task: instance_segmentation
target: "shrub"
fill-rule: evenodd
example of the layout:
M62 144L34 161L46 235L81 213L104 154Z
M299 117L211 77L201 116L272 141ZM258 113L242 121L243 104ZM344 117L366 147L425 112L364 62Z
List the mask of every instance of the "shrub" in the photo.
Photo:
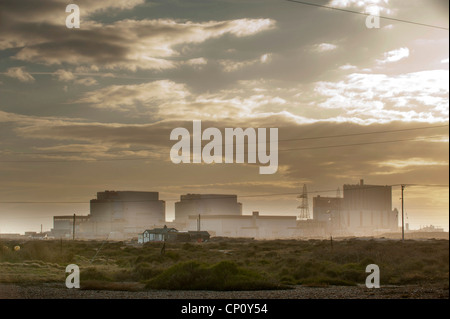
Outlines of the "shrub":
M165 271L158 276L147 283L146 288L155 289L184 290L249 290L272 289L280 288L280 286L273 283L264 278L257 272L242 268L238 266L234 262L228 261L223 261L213 265L204 264L194 261L190 261L175 265Z

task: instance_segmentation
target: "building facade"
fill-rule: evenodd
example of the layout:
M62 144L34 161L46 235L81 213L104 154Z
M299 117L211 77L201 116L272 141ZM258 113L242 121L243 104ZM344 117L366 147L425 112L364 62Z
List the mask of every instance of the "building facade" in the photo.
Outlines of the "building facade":
M381 232L390 231L396 231L398 228L398 212L392 209L392 186L366 185L362 179L359 184L353 185L344 185L344 193L343 208L344 212L343 221L348 230L356 235L374 235Z
M345 215L343 207L344 199L339 197L323 197L319 195L313 198L313 220L319 224L323 228L324 234L329 234L337 236L340 235L344 235L346 232Z
M242 213L242 204L237 201L237 195L200 194L189 194L180 196L180 201L175 203L175 223L187 223L190 216L199 216L197 215L205 216L212 215L235 216L240 216Z
M97 198L90 201L90 218L89 222L92 228L92 232L97 236L113 233L122 233L126 238L128 234L136 234L141 233L145 230L165 223L165 202L159 199L159 192L114 191L97 192Z
M89 216L75 215L65 215L61 216L53 216L53 227L50 232L50 236L57 238L74 238L73 233L75 229L75 239L82 237L90 230L85 227L88 227ZM75 228L73 226L75 220Z
M209 232L211 236L234 237L245 237L259 239L290 238L295 235L296 223L296 216L275 216L259 215L259 212L253 212L253 215L200 215L200 224L199 221L199 216L191 215L188 219L188 230L204 230Z

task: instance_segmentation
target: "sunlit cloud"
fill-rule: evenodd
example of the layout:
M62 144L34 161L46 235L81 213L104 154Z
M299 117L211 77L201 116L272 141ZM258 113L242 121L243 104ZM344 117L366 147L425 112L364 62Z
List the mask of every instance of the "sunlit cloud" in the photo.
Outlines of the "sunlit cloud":
M335 50L337 49L337 45L328 43L320 43L322 44L318 44L313 47L313 51L321 53Z
M4 74L9 77L14 78L20 81L21 82L34 82L35 80L33 76L29 73L27 71L26 72L24 67L12 67L14 68L9 68Z
M381 167L383 166L387 166L397 168L403 168L413 166L444 166L449 165L449 161L436 161L428 159L422 158L408 158L410 159L400 160L395 160L379 162L377 165Z
M400 48L398 49L389 51L389 52L384 53L384 58L376 61L379 64L384 64L389 63L396 62L409 57L410 53L409 49L407 48Z

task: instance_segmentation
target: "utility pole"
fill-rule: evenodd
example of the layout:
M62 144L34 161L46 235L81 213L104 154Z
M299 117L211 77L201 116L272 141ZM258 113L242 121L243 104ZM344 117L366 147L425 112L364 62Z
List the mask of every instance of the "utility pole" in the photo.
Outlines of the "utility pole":
M401 187L401 196L402 212L402 241L404 241L404 190L406 185L402 184Z
M73 217L73 240L75 240L75 228L76 214L74 214Z

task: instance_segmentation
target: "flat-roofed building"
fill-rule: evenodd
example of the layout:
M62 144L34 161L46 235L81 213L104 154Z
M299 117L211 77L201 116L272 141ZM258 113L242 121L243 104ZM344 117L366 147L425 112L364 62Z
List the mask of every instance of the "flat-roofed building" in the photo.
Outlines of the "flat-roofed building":
M73 224L75 219L75 233L77 238L84 237L87 231L86 227L89 220L90 215L74 215L66 215L62 216L53 216L53 227L50 232L50 236L57 238L73 238L73 231L74 229Z
M321 225L324 229L325 234L344 235L346 226L345 225L343 205L343 198L337 197L323 197L319 195L313 198L313 220Z
M292 216L260 215L258 211L250 215L192 215L188 217L188 230L200 230L208 231L212 236L235 237L246 237L258 239L289 238L295 234L296 223L296 217Z
M348 230L356 235L373 235L380 232L389 231L393 231L398 229L398 212L392 209L392 186L366 185L362 179L359 184L353 185L344 185L344 193L343 208L344 212L343 217L344 224Z
M240 216L242 213L242 204L237 201L237 195L209 194L188 194L180 196L180 201L175 203L175 222L180 223L187 223L188 219L190 215L200 215L205 216L209 215Z
M125 235L142 233L146 229L161 225L165 223L165 202L159 199L159 192L127 191L106 191L97 193L97 198L90 201L90 221L94 235L105 235L111 233L121 233Z

